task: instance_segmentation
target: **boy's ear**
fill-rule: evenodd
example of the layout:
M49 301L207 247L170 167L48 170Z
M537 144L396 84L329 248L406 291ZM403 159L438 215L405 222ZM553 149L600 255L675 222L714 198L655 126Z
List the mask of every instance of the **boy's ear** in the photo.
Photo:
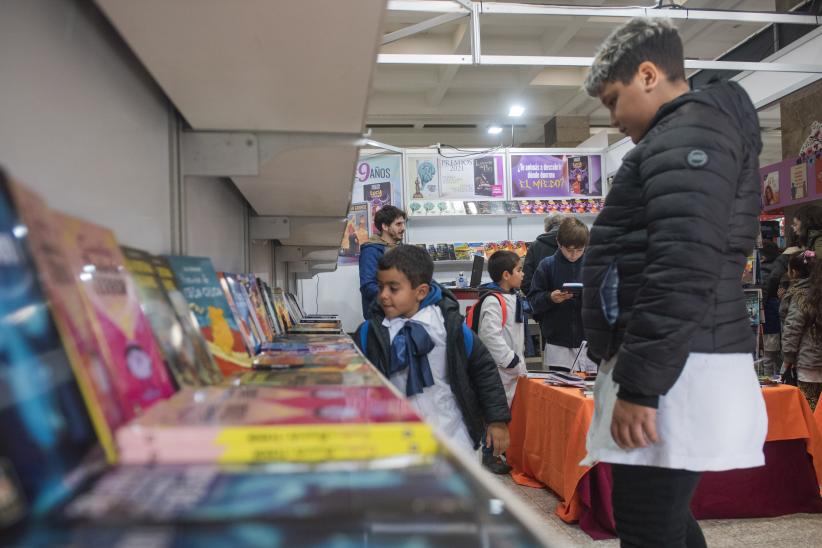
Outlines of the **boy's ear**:
M637 70L637 77L646 92L653 91L658 85L661 80L666 77L652 61L644 61L639 66Z
M422 302L428 295L430 291L430 285L423 283L418 286L415 290L415 295L418 301L418 302Z

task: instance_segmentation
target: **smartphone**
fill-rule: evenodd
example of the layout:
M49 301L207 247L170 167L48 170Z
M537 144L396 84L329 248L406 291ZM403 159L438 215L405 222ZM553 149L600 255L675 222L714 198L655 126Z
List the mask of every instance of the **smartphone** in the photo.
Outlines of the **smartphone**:
M564 283L562 286L562 291L571 293L576 294L581 294L583 287L583 283L574 282L569 283Z

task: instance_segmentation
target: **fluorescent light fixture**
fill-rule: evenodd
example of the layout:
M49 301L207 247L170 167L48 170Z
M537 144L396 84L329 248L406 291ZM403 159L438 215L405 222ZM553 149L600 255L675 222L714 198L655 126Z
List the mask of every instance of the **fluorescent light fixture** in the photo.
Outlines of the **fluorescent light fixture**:
M488 133L494 135L498 134L502 132L502 127L495 125L494 126L490 126L488 129Z
M512 105L509 110L508 116L511 117L518 117L522 116L525 110L524 106L518 105Z

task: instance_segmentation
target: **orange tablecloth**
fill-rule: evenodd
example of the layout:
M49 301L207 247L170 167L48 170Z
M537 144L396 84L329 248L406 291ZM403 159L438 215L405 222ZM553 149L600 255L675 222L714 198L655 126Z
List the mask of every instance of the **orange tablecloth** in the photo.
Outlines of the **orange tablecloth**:
M821 434L822 432L822 406L818 402L814 413L815 420L819 431Z
M585 439L594 411L593 399L584 397L578 389L552 387L539 380L520 377L512 407L512 420L509 426L511 443L506 455L513 468L512 476L518 484L535 487L548 487L562 498L556 510L557 515L566 522L576 522L580 515L580 504L576 486L589 468L577 464L586 456ZM817 422L822 423L822 415L818 409L814 418L806 401L797 388L790 386L777 386L762 389L770 422L766 441L805 439L808 452L812 457L818 481L822 486L822 428L817 427Z

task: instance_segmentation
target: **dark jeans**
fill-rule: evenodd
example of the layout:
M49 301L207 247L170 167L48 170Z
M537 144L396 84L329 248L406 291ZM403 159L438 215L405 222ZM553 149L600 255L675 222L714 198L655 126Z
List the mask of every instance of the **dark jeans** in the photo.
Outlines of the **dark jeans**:
M706 542L699 526L690 511L690 502L700 479L700 473L654 467L612 464L613 478L612 501L617 532L622 547L707 548Z

